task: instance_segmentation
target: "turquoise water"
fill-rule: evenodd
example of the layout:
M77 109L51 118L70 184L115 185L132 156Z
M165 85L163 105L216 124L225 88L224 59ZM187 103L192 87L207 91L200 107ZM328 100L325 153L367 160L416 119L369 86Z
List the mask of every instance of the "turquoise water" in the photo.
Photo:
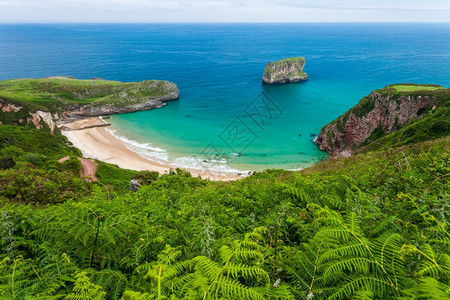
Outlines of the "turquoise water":
M168 161L175 165L202 168L257 170L268 168L299 169L326 157L311 141L323 126L356 104L358 100L372 91L392 83L412 82L450 85L450 24L237 24L233 25L217 24L150 24L146 25L0 25L0 79L19 77L40 77L54 75L70 75L79 78L100 77L113 80L132 81L151 79L162 79L176 82L180 90L180 100L168 103L165 107L149 111L113 116L111 121L114 134L129 140L129 147L155 160ZM262 86L261 79L265 63L291 56L306 56L305 70L310 76L310 80L297 84L274 86Z

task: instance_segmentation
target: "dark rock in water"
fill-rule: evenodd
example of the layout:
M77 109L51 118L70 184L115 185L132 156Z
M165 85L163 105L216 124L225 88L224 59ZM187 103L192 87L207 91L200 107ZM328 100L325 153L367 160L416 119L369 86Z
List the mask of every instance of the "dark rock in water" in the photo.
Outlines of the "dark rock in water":
M188 115L184 115L184 117L189 118L194 117L190 114L186 114Z
M302 134L298 134L299 137L302 137Z
M299 152L299 154L304 155L306 153L303 152Z
M318 134L312 133L310 133L310 137L316 137L317 135Z
M271 84L290 83L306 80L310 77L303 70L305 63L305 57L293 57L277 61L268 63L265 67L262 81L265 84Z

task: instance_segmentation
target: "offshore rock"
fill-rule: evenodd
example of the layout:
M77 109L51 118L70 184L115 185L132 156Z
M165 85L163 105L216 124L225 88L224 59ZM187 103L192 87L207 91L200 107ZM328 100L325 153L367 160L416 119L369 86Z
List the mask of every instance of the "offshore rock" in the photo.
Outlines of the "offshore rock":
M291 57L293 58L288 58L274 62L269 62L265 67L263 76L262 80L264 84L273 84L290 83L307 80L310 77L303 70L305 63L305 57Z

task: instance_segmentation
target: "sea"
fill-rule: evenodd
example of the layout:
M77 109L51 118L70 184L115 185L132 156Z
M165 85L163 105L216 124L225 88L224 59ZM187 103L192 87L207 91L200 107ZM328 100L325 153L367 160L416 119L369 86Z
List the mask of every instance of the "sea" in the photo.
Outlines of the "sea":
M300 23L296 24L8 24L0 25L0 80L15 78L37 78L56 75L73 76L80 79L99 77L110 80L135 81L155 79L166 80L176 83L180 91L179 100L169 102L159 109L112 116L108 121L113 125L107 130L125 142L130 149L151 160L167 163L174 167L209 169L225 172L239 172L279 168L293 170L305 168L327 157L313 142L322 127L349 109L372 91L393 83L428 83L450 87L450 24L379 23ZM280 85L263 85L261 79L265 65L269 62L293 56L303 56L306 60L304 71L309 74L309 80L299 83Z

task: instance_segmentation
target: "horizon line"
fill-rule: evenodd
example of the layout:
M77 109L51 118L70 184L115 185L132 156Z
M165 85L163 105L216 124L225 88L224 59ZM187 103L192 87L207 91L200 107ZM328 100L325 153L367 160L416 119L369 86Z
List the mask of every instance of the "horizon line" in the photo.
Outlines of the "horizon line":
M32 21L30 22L0 22L0 25L10 25L14 24L19 25L45 25L60 24L75 25L79 24L90 25L90 24L94 25L111 24L136 25L140 24L145 25L156 24L154 25L163 24L229 24L450 24L450 21L446 22L422 21L370 21L366 22L356 21L324 21L292 22L175 22L109 22L50 22Z

